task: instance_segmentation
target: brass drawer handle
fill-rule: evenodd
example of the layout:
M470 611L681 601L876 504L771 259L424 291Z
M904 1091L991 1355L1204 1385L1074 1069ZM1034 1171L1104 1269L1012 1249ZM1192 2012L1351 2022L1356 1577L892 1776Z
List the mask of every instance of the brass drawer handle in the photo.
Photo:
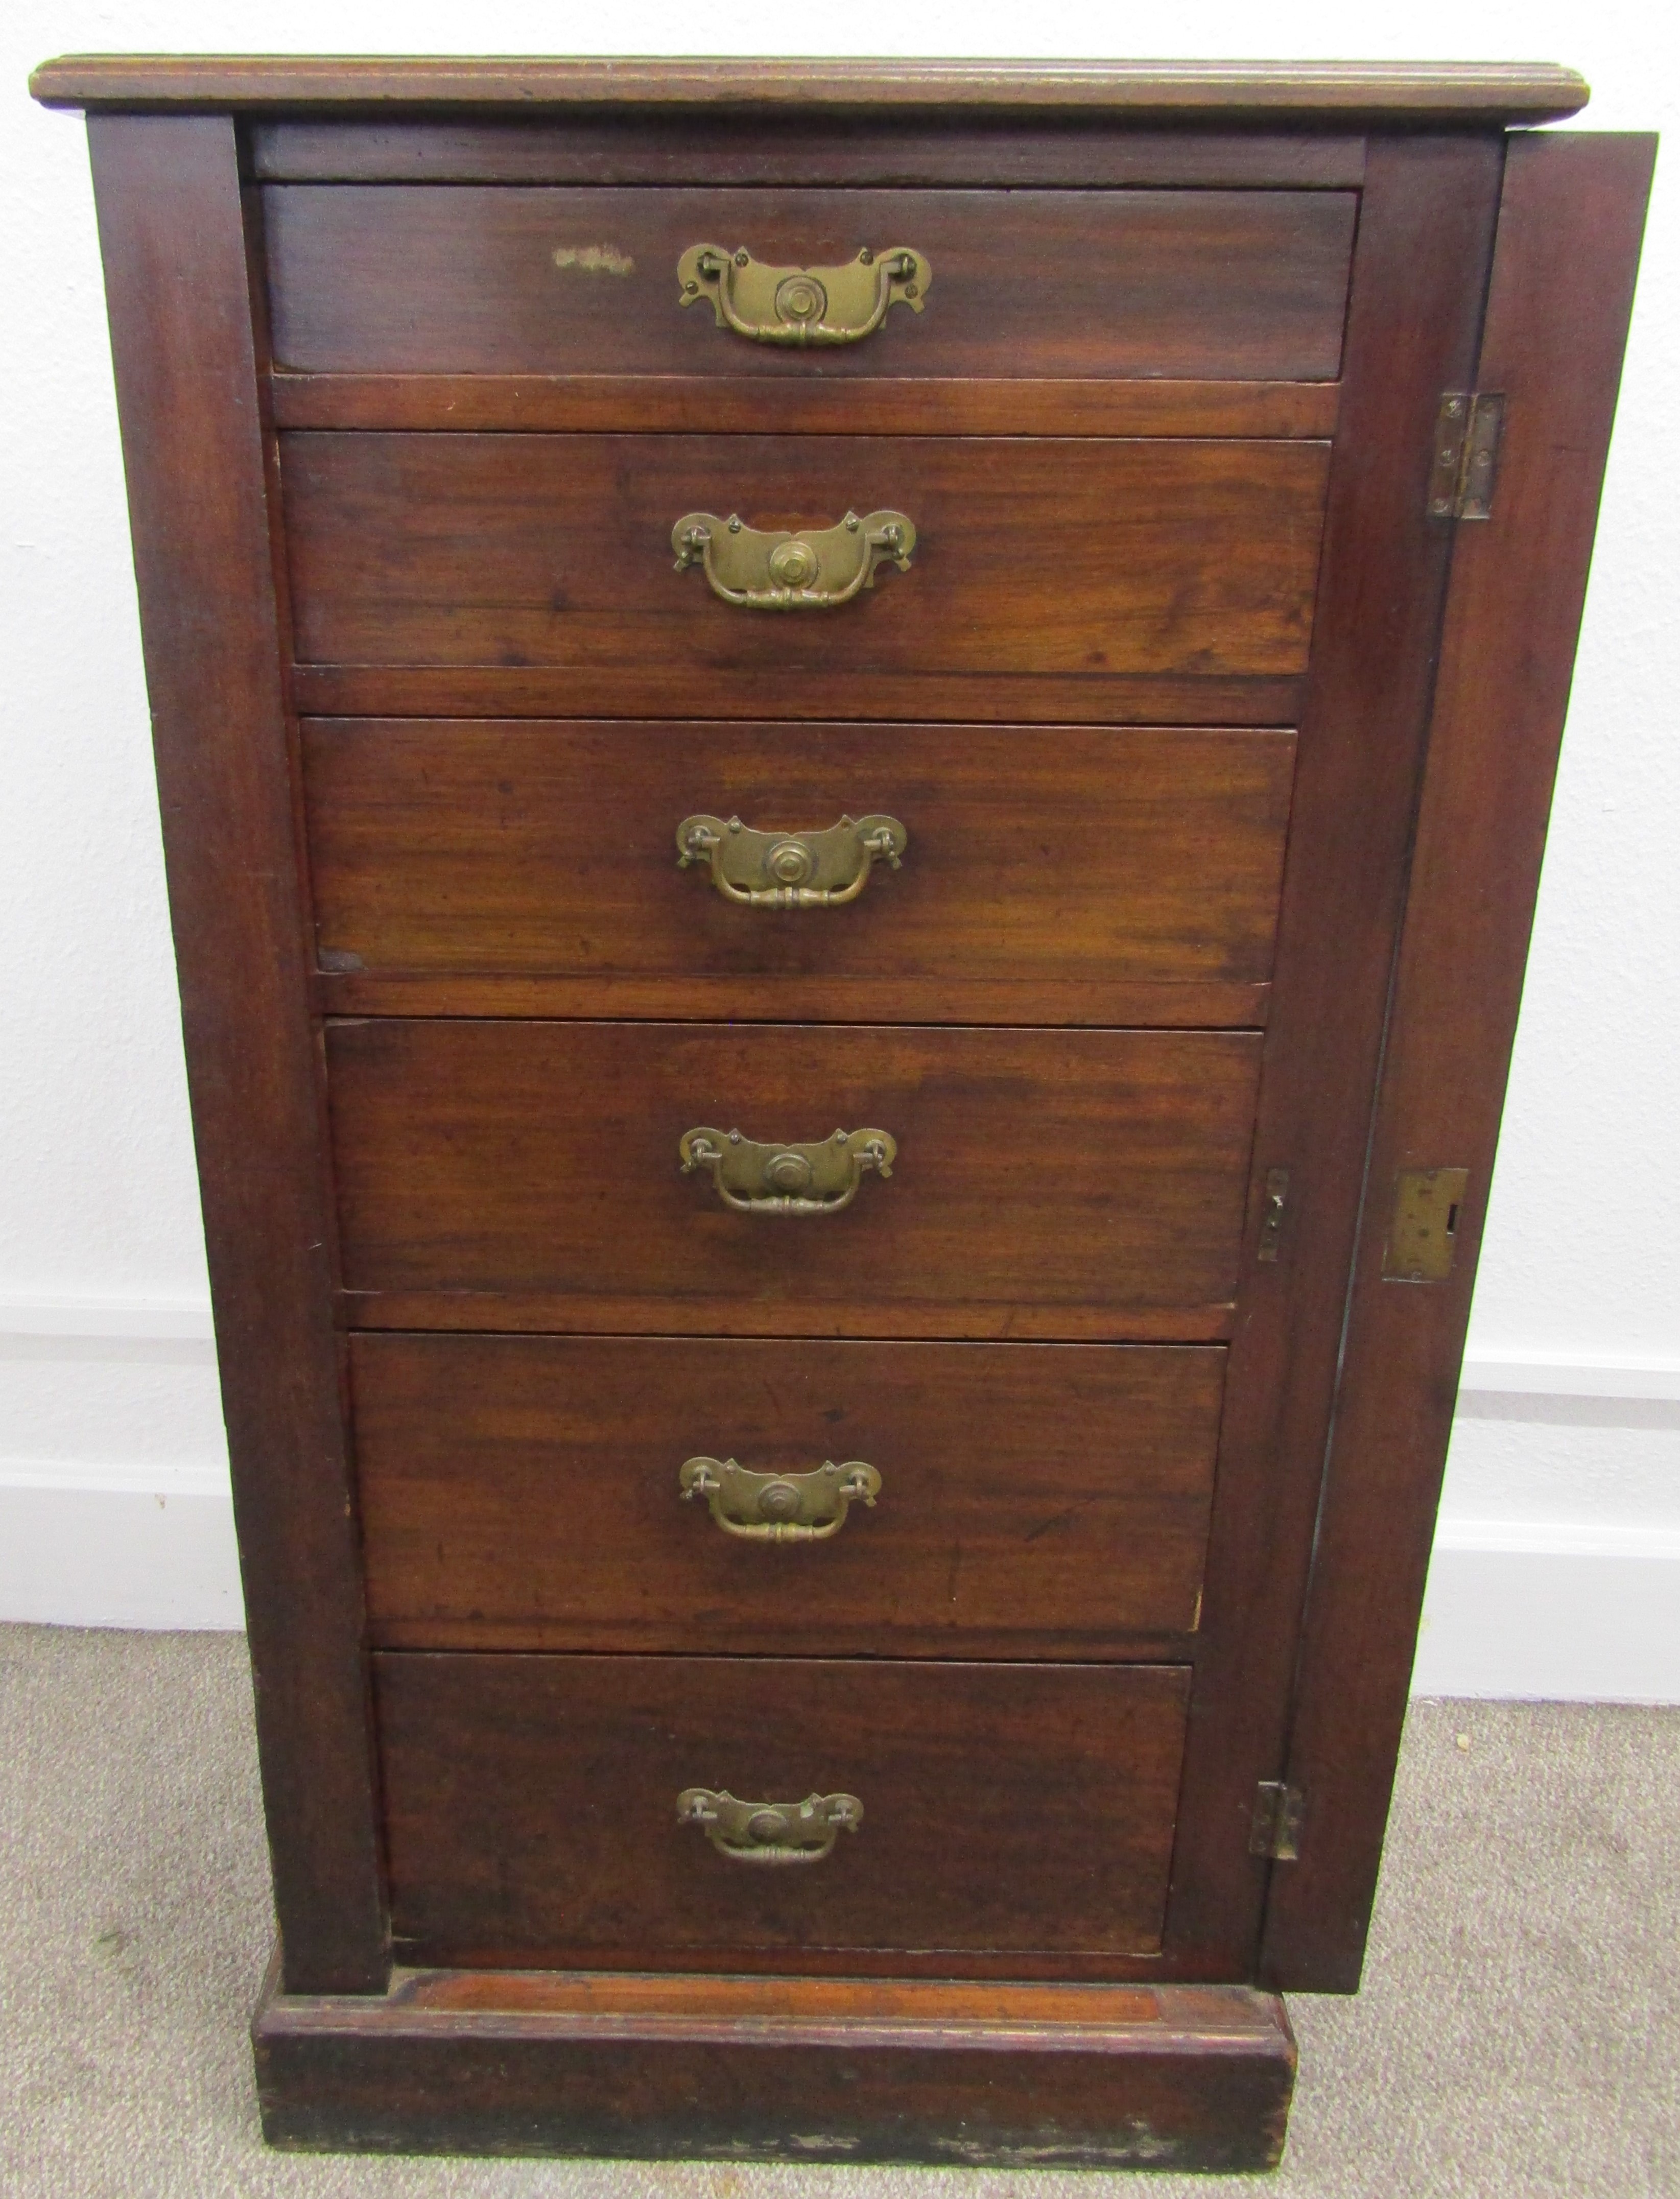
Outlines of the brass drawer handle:
M689 513L674 524L671 539L678 573L698 562L714 592L726 603L757 610L789 610L834 609L873 586L877 566L889 561L901 571L908 569L918 535L914 525L903 513L883 509L861 518L850 510L838 524L829 528L767 533L748 528L735 513L725 520L706 512Z
M825 1462L819 1468L801 1472L761 1472L741 1467L733 1458L722 1461L704 1455L690 1458L680 1469L680 1489L684 1502L704 1495L715 1521L727 1535L758 1542L805 1543L830 1538L838 1532L855 1499L872 1508L882 1485L880 1473L866 1461Z
M863 1809L858 1799L847 1794L811 1794L797 1804L742 1801L728 1792L695 1788L682 1791L677 1799L679 1822L701 1824L715 1849L734 1860L762 1864L806 1864L820 1861L831 1852L842 1827L855 1833L862 1821Z
M737 1129L726 1133L702 1126L685 1132L679 1142L682 1174L709 1167L720 1199L737 1211L764 1215L825 1215L840 1212L850 1204L866 1170L890 1177L898 1147L891 1135L879 1129L836 1130L829 1140L818 1143L765 1143L746 1139Z
M742 906L761 908L798 909L837 907L858 898L878 858L897 870L908 840L906 828L893 817L873 814L855 820L844 815L834 827L812 832L779 833L747 828L738 816L725 820L707 814L688 817L678 828L679 868L709 860L713 884L726 898Z
M678 261L679 301L684 307L709 298L718 324L753 341L793 347L828 346L856 342L879 327L891 305L902 302L919 315L932 277L927 259L909 248L891 248L878 253L864 247L854 261L838 266L777 266L758 262L747 252L702 244L687 248Z

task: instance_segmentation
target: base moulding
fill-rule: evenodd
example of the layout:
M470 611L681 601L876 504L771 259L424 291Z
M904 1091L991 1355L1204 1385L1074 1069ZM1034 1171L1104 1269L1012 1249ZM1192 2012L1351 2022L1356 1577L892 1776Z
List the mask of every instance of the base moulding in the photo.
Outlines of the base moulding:
M1280 2159L1294 2077L1295 2044L1279 1997L1233 1986L1143 1986L491 1970L396 1970L385 1995L302 1996L281 1992L276 1963L252 2025L264 2132L271 2144L300 2149L1240 2171L1271 2167Z

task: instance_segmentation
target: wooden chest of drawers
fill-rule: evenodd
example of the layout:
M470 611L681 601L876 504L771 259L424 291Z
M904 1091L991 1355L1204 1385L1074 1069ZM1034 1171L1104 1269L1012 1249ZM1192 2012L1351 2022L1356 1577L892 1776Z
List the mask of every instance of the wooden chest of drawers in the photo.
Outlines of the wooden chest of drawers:
M37 92L90 114L282 1938L255 2030L265 2127L282 2144L1252 2167L1278 2157L1294 2065L1281 1989L1351 1991L1359 1972L1649 175L1649 140L1510 133L1585 98L1566 71L65 61Z

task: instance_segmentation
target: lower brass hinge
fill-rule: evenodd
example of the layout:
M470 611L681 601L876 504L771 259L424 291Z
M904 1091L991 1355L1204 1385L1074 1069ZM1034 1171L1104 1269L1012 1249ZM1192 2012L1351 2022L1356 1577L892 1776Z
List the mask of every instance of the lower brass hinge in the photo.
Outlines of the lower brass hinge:
M1490 518L1505 401L1501 393L1447 392L1441 400L1427 501L1428 514L1432 518L1484 522Z
M1298 1861L1305 1801L1304 1791L1285 1782L1258 1782L1249 1845L1250 1855L1280 1861Z

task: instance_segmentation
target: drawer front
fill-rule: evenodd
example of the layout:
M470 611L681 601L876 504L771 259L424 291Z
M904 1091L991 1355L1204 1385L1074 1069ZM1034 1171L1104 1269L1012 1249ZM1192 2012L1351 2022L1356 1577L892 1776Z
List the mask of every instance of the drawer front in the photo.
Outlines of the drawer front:
M1291 732L836 726L347 720L306 721L303 752L315 922L324 968L378 977L558 976L629 986L613 1007L662 999L665 1012L765 1015L779 995L820 1017L838 1007L875 1016L990 1020L1147 1021L1148 988L1184 991L1166 1003L1173 1021L1251 1022L1269 977L1295 750ZM890 817L908 838L878 858L857 835L813 843L845 818ZM680 828L697 815L715 844L679 868ZM815 905L774 907L778 890ZM784 872L814 883L779 889Z
M312 665L562 671L555 712L835 718L857 713L855 681L899 697L891 717L948 716L942 683L984 676L1007 715L1088 718L1135 677L1295 678L1305 668L1328 467L1325 443L843 436L359 434L306 432L281 439L298 656ZM757 531L835 528L848 513L902 512L917 529L909 570L879 568L872 585L837 607L779 615L722 599L697 563L676 570L672 530L690 515L738 516Z
M429 1655L386 1652L373 1659L396 1959L419 1965L563 1965L578 1955L650 1967L697 1949L1154 1953L1160 1943L1190 1675L1183 1667L962 1665L857 1661ZM679 1820L678 1796L697 1790L772 1805L844 1794L861 1805L860 1823L835 1828L829 1853L779 1865L723 1852L702 1823Z
M277 185L263 193L275 359L301 371L690 376L1329 378L1339 371L1356 195L1348 191L785 190ZM710 271L687 294L678 262L699 244L748 252L755 269ZM810 285L790 292L755 272L765 265L850 271L826 283L820 316ZM910 248L926 263L926 294L904 299L884 264L891 248ZM883 294L895 300L861 339L810 341L866 325ZM860 285L855 266L864 248L876 255Z
M1225 1354L1211 1348L360 1334L351 1340L355 1448L370 1625L376 1642L404 1648L709 1650L725 1654L1124 1654L1129 1636L1191 1632L1199 1604ZM847 1498L848 1468L860 1461L864 1496Z
M331 1024L327 1046L344 1277L354 1321L380 1326L878 1335L1217 1338L1228 1331L1241 1235L1260 1049L1258 1035L389 1020ZM680 1169L680 1140L701 1129L712 1132L724 1158ZM857 1141L868 1131L895 1140L897 1158L884 1179ZM738 1128L746 1141L790 1139L810 1146L784 1166L774 1146L737 1152L724 1141ZM787 1212L763 1200L810 1196L829 1206L851 1194L838 1211ZM856 1140L827 1152L836 1126Z

